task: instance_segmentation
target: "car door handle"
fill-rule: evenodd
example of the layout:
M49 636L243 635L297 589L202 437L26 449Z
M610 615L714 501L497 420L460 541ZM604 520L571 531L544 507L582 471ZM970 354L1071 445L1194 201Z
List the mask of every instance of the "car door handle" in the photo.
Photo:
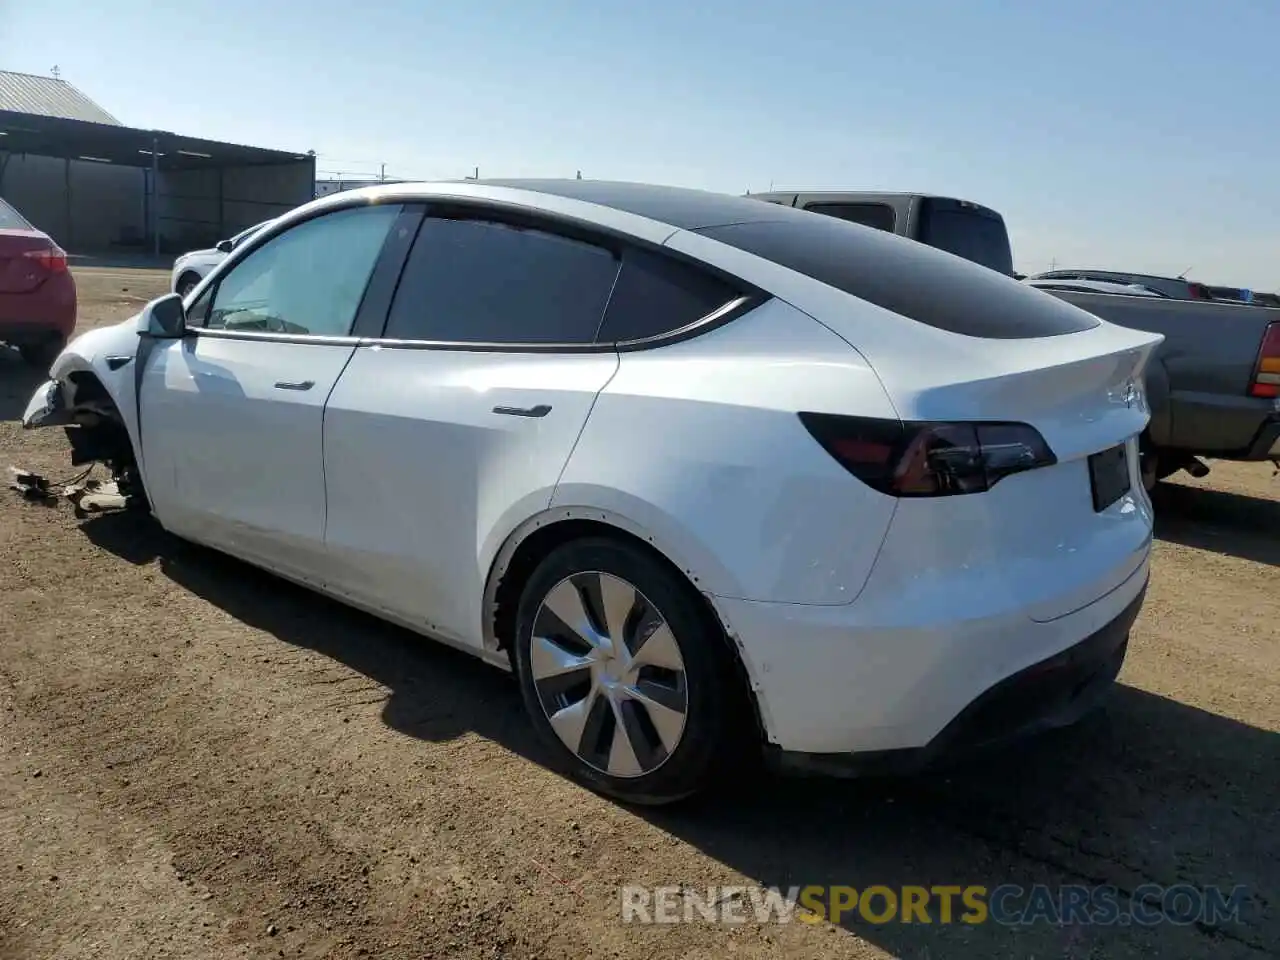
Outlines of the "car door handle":
M274 384L275 388L286 390L303 391L310 390L314 385L314 381L307 380L305 381L279 381Z
M496 406L492 409L495 414L516 416L534 418L540 418L546 416L552 409L551 405L540 404L532 407Z

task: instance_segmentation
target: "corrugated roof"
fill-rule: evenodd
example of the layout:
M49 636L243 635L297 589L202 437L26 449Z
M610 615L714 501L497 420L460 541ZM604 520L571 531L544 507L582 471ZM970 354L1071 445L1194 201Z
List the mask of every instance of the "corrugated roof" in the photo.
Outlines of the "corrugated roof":
M120 126L120 121L67 82L59 79L0 70L0 110Z

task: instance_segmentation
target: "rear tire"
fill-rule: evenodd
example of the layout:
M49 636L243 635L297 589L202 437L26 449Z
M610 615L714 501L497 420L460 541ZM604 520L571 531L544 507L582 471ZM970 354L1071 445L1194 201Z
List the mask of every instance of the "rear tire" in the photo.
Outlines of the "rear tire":
M176 292L185 299L195 287L199 284L201 277L193 273L187 273L182 275L179 280Z
M727 769L758 750L753 717L743 715L745 698L727 642L713 625L701 597L664 564L637 546L606 538L588 538L561 545L539 564L524 587L516 612L513 661L525 706L540 737L573 778L598 791L631 804L660 805L682 800L724 779Z
M33 367L47 371L53 362L66 346L67 341L65 337L58 335L35 343L23 344L18 347L19 353L25 363Z

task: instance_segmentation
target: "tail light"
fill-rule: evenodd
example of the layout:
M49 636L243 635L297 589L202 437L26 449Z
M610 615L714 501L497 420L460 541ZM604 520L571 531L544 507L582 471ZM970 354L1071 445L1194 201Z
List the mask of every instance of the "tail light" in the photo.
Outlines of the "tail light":
M51 245L46 248L24 252L23 256L28 259L38 261L48 273L59 273L68 270L68 262L66 252L56 245Z
M1250 390L1252 396L1266 398L1280 398L1280 322L1274 321L1268 324L1261 343L1255 372Z
M1005 476L1055 464L1057 459L1039 432L1030 425L1012 422L908 422L805 412L798 415L807 429L829 454L857 478L879 492L898 497L928 497L985 492Z

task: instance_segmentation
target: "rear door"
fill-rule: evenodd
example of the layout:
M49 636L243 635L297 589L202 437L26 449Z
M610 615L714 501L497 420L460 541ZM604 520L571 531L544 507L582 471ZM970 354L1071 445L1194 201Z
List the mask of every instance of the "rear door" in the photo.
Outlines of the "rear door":
M515 221L483 208L431 211L422 224L399 281L382 339L358 346L329 400L324 427L324 469L328 484L327 545L335 568L334 589L351 599L441 637L474 646L481 645L480 601L490 558L515 525L549 505L556 484L598 394L618 368L617 351L593 342L619 271L619 252L589 234L526 218Z
M356 347L352 329L376 263L402 212L395 205L350 207L306 220L249 251L188 310L193 335L179 341L147 341L140 395L142 448L146 483L156 514L170 530L288 573L313 579L323 575L325 495L322 453L322 421L325 401Z

